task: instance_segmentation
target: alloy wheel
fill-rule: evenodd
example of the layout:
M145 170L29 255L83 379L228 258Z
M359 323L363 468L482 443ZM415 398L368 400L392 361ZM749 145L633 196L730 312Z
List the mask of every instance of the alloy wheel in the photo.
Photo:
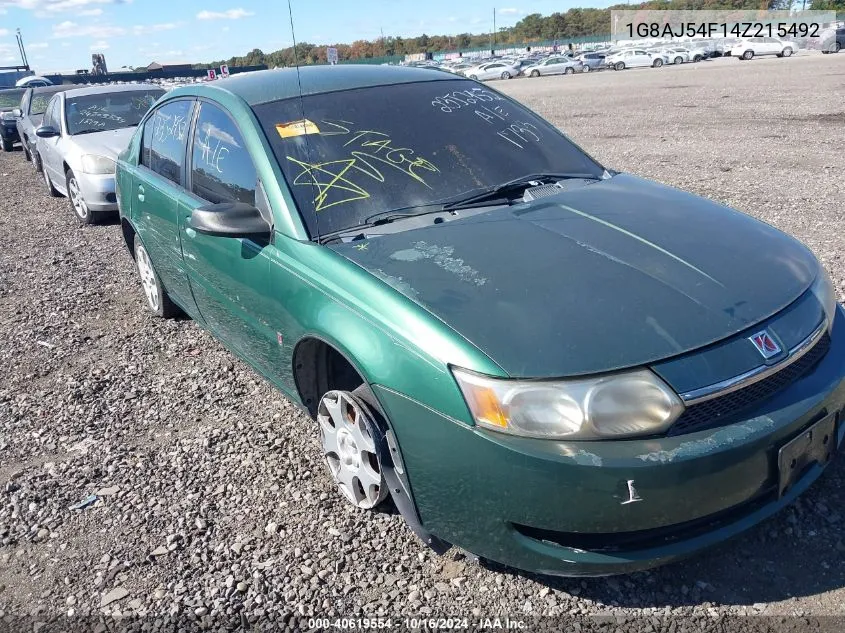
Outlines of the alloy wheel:
M75 212L81 221L87 221L89 214L89 210L83 198L80 188L76 180L73 176L68 179L68 193Z
M376 452L375 442L369 430L375 423L349 392L337 390L327 392L320 400L317 415L323 453L331 475L341 491L350 503L361 509L371 509L380 503L388 492Z
M136 261L143 288L149 307L155 312L159 312L159 291L157 279L147 252L143 246L138 245L136 249Z

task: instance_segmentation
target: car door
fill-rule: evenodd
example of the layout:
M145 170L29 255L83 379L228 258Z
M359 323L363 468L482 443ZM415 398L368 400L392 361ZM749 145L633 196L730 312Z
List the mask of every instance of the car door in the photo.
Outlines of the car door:
M544 68L544 74L552 75L559 74L563 72L564 64L564 60L561 58L552 58L546 61Z
M62 97L57 94L52 98L45 115L43 125L53 127L59 134L53 137L40 139L40 150L42 165L54 185L64 189L64 174L61 169L62 161L59 146L65 133L62 123Z
M193 98L168 101L156 108L144 122L138 166L132 184L133 192L130 197L131 212L138 233L154 265L163 285L172 299L195 319L196 307L189 284L181 247L177 209L177 199L185 184L186 176L185 172L188 132L195 104Z
M189 152L189 188L178 201L182 247L191 287L198 309L210 330L234 351L249 361L266 375L271 376L279 370L281 348L267 316L272 312L269 301L270 250L275 247L259 239L211 236L194 230L189 223L194 209L211 204L239 202L258 207L271 225L272 215L259 183L253 161L247 149L241 132L234 120L222 107L209 101L200 101Z

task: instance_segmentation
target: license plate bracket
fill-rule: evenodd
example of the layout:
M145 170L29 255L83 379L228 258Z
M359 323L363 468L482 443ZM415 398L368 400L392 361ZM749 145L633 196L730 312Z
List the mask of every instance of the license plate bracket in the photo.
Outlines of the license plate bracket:
M814 463L821 465L826 464L832 456L836 443L836 414L830 414L804 431L798 436L780 448L778 455L779 479L779 496L783 496L806 472Z

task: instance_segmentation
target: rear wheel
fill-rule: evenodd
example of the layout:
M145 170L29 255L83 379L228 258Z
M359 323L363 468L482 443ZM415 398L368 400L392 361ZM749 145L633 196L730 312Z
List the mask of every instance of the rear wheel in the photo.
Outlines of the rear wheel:
M473 80L477 80L478 79L477 75L471 74L473 75L469 75L469 79Z
M674 59L674 64L679 65L683 63L683 58L680 56L679 56Z
M792 48L788 47L784 49L782 55L784 57L790 57L793 53L793 52Z
M620 71L625 69L625 63L620 61L621 62L617 62L614 66L614 69Z
M564 74L570 75L575 73L573 72L575 72L573 67L568 67L564 70Z
M352 391L332 390L323 395L318 406L317 417L323 454L331 476L345 498L356 508L368 510L374 508L384 500L388 492L372 431L376 424L373 413L361 396L362 391L366 389L365 384Z
M536 78L540 76L540 72L537 70L532 70L530 74L530 77Z
M753 58L754 54L755 53L751 50L747 50L742 54L741 58L745 60L749 60Z
M511 78L511 74L507 71L504 71L501 76L501 79L506 80L510 79Z
M154 269L148 254L140 240L136 235L135 240L135 260L148 306L155 315L162 318L173 318L179 314L180 310L170 299L163 287Z
M582 67L582 72L586 73L591 71L591 67L589 65L585 65L583 66Z
M653 66L654 68L658 68L662 66L664 64L663 63L662 59L656 59L655 61L654 59Z
M834 51L835 53L839 53L841 49L841 44L837 41L835 44Z

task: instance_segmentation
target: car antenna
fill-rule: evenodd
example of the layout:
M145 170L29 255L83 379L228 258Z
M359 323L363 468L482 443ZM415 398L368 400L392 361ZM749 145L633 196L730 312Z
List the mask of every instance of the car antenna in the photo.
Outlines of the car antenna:
M298 59L291 0L288 1L290 24L293 43L293 52L298 84L301 115L303 128L306 133L303 135L306 152L309 162L312 155L308 138L305 109L302 87L299 61ZM314 200L317 200L318 191L315 189L317 184L312 170L309 169L309 175L311 180L312 190L314 190ZM319 243L321 235L319 227L319 214L315 207L314 215L316 225L317 241Z

